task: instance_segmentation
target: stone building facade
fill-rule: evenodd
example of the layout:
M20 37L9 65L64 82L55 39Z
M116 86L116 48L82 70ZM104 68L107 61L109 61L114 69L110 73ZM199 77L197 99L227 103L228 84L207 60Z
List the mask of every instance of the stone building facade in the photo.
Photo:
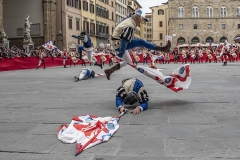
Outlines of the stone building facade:
M236 36L240 34L240 0L168 0L169 14L169 35L172 35L173 45L175 45L178 41L178 44L192 44L201 43L203 44L212 42L213 43L223 43L227 38L229 43L233 43Z

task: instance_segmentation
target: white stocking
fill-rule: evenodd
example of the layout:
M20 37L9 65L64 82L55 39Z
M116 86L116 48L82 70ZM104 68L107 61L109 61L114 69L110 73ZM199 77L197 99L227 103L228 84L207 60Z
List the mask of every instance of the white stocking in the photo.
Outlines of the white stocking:
M92 58L92 52L94 51L86 51L89 62L94 65L95 63L94 59L93 61Z
M38 66L40 66L42 62L40 59L39 62Z
M81 71L79 76L79 80L82 80L85 76L87 73L88 72L84 69L82 70Z
M132 63L132 60L130 55L128 51L129 50L126 50L124 56L123 54L123 58L126 62L130 63ZM127 66L127 63L126 64L123 60L121 63L120 61L120 68Z

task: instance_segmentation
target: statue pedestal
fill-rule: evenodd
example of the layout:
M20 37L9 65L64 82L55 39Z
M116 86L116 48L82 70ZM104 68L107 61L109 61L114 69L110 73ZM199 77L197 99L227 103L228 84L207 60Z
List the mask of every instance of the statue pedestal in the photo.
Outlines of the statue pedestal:
M34 42L30 41L23 41L23 49L26 49L28 51L32 49L34 49Z
M10 41L6 39L3 39L2 43L0 43L1 48L2 47L9 48L9 43Z

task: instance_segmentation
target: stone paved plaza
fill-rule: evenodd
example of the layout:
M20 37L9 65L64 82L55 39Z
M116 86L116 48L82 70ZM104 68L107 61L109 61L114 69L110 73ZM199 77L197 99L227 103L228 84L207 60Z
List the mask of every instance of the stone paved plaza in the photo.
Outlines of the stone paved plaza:
M113 74L109 82L105 76L79 82L74 82L73 76L78 75L82 66L70 67L66 68L60 67L14 71L0 72L0 160L57 160L74 159L89 160L183 160L240 159L240 84L240 62L234 62L223 68L222 63L190 64L192 79L192 83L188 90L181 91L176 93L159 84L153 80L138 72L130 67L126 67ZM57 139L57 130L60 125L65 123L69 124L73 115L94 114L98 116L115 116L119 114L116 110L115 105L115 96L116 90L121 84L121 80L128 77L134 77L138 78L143 82L150 97L149 109L143 112L139 115L132 115L128 113L119 120L120 127L116 134L107 142L86 150L76 157L74 156L76 149L76 144L64 144ZM165 65L158 65L164 74L169 74L182 64L167 64ZM102 69L92 66L96 73L103 73ZM105 64L104 68L110 67Z

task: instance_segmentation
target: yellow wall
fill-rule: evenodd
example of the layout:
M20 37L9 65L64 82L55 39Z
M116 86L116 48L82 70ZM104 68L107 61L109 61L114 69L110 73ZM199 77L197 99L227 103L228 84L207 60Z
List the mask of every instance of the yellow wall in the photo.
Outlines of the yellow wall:
M143 18L142 23L141 21L140 31L140 35L141 33L140 38L146 40L146 19Z
M163 44L161 45L165 45L165 36L168 35L168 5L161 5L157 6L151 7L152 11L152 32L153 42L158 45ZM158 10L162 10L164 11L164 15L160 15L158 14ZM162 26L161 28L159 24L161 20L162 22ZM160 33L162 33L162 40L160 40Z

